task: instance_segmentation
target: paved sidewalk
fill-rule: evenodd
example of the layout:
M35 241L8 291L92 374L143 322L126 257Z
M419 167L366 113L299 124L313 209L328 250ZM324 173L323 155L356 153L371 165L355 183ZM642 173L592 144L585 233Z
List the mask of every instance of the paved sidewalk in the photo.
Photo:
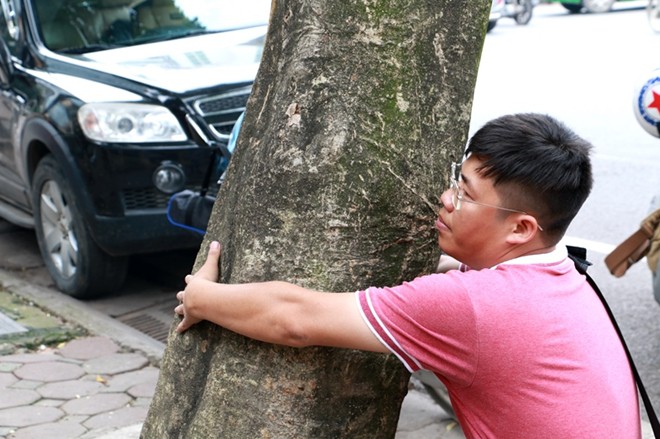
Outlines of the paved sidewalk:
M155 389L159 370L151 365L145 354L134 352L123 352L118 344L106 337L94 336L72 341L59 348L42 350L34 353L0 356L0 437L10 439L71 439L76 438L137 439ZM459 429L419 386L413 385L405 400L396 439L459 439L464 437Z
M151 365L145 355L140 353L122 352L120 346L108 338L96 336L74 340L58 349L47 349L34 353L0 356L0 437L16 439L39 438L57 439L96 438L115 429L141 423L144 419L154 391L159 370Z

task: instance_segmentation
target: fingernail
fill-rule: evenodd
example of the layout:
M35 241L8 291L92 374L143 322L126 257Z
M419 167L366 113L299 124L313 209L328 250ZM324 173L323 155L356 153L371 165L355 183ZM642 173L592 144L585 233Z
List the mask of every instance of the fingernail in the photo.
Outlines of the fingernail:
M218 241L212 241L210 245L210 247L213 251L214 250L218 249L220 245Z

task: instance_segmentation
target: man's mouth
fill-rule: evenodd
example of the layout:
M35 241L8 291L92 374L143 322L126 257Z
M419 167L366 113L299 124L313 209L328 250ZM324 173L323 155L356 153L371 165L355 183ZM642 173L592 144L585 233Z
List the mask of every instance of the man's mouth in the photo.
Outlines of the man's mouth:
M451 230L449 228L443 220L439 217L436 220L435 225L436 229L440 232L447 231Z

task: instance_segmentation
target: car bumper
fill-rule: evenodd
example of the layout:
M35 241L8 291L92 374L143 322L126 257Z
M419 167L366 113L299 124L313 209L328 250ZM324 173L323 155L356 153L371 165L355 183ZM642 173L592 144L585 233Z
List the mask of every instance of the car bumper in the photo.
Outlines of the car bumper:
M199 192L213 156L210 149L186 146L182 148L107 148L95 151L100 155L99 160L80 161L78 166L84 170L82 178L84 190L81 197L87 200L86 221L94 240L101 249L114 256L198 247L201 242L200 235L168 223L165 210L171 194L160 191L154 183L154 173L165 163L173 164L185 174L183 186L177 190L190 189ZM217 175L211 175L209 193L217 193Z
M99 247L109 254L116 256L174 250L198 248L203 238L200 234L177 227L168 222L165 211L142 212L119 218L111 217L96 217L91 227L95 241Z

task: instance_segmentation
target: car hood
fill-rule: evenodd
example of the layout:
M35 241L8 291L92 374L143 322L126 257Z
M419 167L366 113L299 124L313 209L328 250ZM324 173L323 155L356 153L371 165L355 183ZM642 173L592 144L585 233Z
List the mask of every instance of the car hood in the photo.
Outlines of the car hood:
M65 57L79 66L119 76L162 89L167 89L178 94L223 84L229 84L253 81L256 75L261 58L267 26L260 26L251 28L182 38L159 42L88 53L83 55L70 55Z

